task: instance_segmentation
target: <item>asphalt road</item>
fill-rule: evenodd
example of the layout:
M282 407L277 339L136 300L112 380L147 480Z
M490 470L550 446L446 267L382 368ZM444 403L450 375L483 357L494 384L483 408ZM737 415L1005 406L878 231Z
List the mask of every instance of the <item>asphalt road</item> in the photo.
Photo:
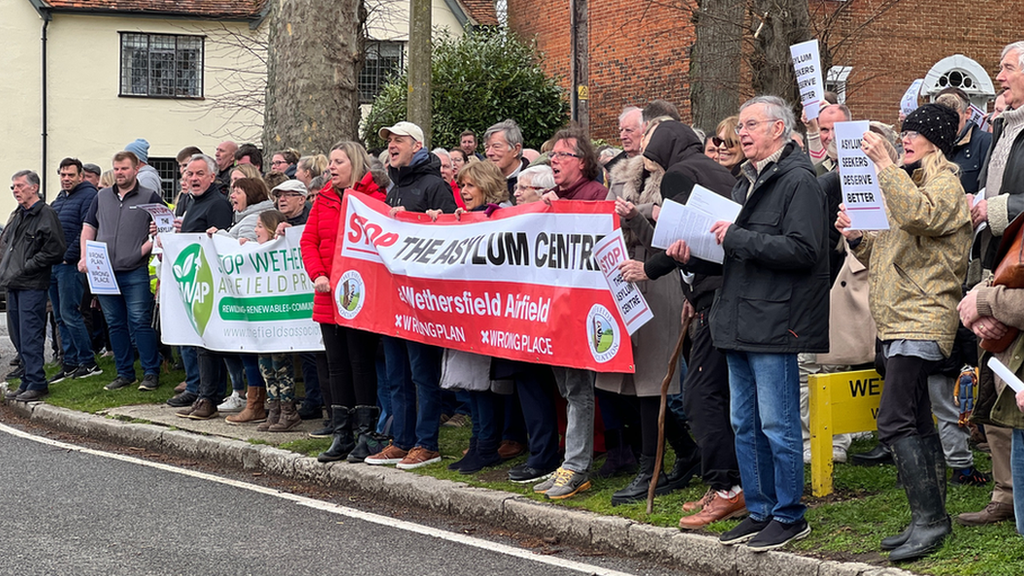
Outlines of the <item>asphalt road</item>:
M349 574L361 576L455 574L486 575L679 574L671 570L630 559L607 557L588 559L585 554L546 556L505 544L436 528L436 523L415 524L234 479L115 454L92 451L46 439L44 443L22 437L23 433L0 423L0 513L4 536L4 553L0 555L0 574L34 575L71 574L277 574L300 575Z

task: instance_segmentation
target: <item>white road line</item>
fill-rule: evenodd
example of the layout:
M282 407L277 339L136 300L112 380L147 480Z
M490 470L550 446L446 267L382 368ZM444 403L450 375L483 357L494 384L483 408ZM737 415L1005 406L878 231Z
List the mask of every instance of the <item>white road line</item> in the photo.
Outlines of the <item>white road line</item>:
M0 423L0 432L39 443L67 450L121 461L226 485L288 500L303 506L355 519L490 551L531 561L597 576L636 576L632 574L556 557L540 555L530 551L503 544L367 512L265 487L129 456L90 449L33 435Z

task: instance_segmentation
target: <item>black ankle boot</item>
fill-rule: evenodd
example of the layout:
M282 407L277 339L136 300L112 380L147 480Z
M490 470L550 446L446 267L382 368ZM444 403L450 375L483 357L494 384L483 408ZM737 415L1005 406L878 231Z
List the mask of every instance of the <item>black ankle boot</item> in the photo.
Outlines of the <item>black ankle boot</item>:
M473 474L487 467L499 464L504 461L497 452L498 442L492 441L481 441L478 439L475 445L459 463L458 471L463 474Z
M328 418L323 423L323 427L315 430L308 433L308 436L314 438L329 438L333 436L333 431L334 429L333 424L332 411L331 407L326 407Z
M386 439L382 445L375 432L380 413L379 407L362 405L354 407L352 428L356 439L356 445L347 456L347 461L353 463L363 462L365 458L380 451L386 443Z
M616 429L605 432L606 459L595 475L601 478L607 478L619 475L633 474L637 469L637 462L630 445L627 443L622 429Z
M699 476L701 471L701 457L699 448L690 435L687 426L666 420L665 432L667 441L672 448L676 458L672 469L667 476L670 492L686 487L695 476Z
M333 430L333 438L332 443L328 450L320 454L317 458L319 462L330 462L345 459L355 446L353 438L350 417L350 411L347 407L341 406L331 406Z
M892 453L906 492L912 515L912 521L905 542L890 553L889 560L895 562L917 559L932 553L940 547L946 537L952 532L950 518L946 512L944 498L944 492L935 473L937 468L930 454L934 449L930 437L927 441L918 436L911 436L900 440L892 445ZM943 468L943 481L946 472Z
M636 476L627 486L613 494L610 502L615 506L642 501L646 499L653 474L655 462L655 458L641 455L639 462L639 470ZM671 492L668 480L663 470L659 475L655 495L662 495Z

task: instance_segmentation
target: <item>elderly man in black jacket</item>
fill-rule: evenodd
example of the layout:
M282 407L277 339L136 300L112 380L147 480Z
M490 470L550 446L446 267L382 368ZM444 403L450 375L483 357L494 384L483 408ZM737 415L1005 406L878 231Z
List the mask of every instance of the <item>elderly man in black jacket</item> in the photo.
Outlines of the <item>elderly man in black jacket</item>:
M690 248L682 241L675 242L666 252L693 272L721 270L724 281L709 315L714 346L726 352L729 369L732 425L736 436L736 451L749 517L719 538L726 546L744 542L755 551L773 550L810 533L801 499L804 483L799 405L798 352L820 353L828 351L829 282L827 206L810 161L790 139L795 119L786 102L773 96L759 96L742 105L737 129L746 158L741 177L732 191L732 199L743 206L735 222L718 221L710 229L725 251L721 267L690 257Z
M18 204L0 237L3 258L0 262L0 288L6 288L10 335L23 363L24 372L18 390L7 392L6 399L26 402L39 400L48 393L43 364L47 292L50 285L51 266L61 262L66 250L64 233L56 212L39 199L40 178L34 171L24 170L15 173L12 179L13 195Z

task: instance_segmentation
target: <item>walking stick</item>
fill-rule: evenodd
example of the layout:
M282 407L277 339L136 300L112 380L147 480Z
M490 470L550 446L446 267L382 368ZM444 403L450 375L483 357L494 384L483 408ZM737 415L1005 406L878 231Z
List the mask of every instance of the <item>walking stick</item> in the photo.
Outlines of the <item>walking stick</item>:
M667 373L662 383L661 388L660 404L658 422L658 440L654 472L649 487L647 497L647 514L652 514L654 497L663 462L664 452L664 434L667 403L667 392L671 382L675 375L685 338L693 316L686 318L683 322L680 334L667 369Z

